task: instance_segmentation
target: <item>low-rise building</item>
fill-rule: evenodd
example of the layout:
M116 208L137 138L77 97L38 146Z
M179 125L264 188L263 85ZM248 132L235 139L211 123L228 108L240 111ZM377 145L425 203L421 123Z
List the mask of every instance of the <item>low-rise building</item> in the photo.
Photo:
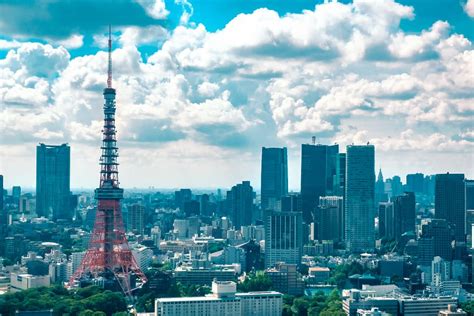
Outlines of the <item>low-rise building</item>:
M215 279L219 281L231 281L235 280L238 272L235 268L214 266L210 268L194 268L186 266L178 267L174 270L174 277L177 282L188 285L194 284L201 285L211 285L213 280Z
M13 292L44 286L50 286L50 275L36 276L29 274L24 274L10 273L10 288L11 292Z
M405 316L437 316L439 313L439 311L448 309L448 305L457 306L457 298L449 296L425 297L409 297L403 297L399 298L400 304L400 313Z
M282 294L274 291L269 291L242 293L236 293L236 283L231 281L227 282L214 281L212 284L212 294L200 297L158 298L155 302L155 316L180 316L203 315L215 316L219 315L234 316L279 316L282 312Z
M271 279L273 288L278 291L286 294L295 295L302 295L304 291L304 283L297 270L297 264L288 264L280 262L275 265L275 268L270 268L265 270L265 274Z

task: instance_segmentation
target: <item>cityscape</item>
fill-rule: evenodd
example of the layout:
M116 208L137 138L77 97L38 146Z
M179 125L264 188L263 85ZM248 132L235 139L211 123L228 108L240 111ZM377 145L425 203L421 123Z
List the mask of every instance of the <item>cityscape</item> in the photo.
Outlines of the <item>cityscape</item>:
M385 0L307 1L284 4L277 1L249 1L246 5L233 0L224 6L215 1L92 1L62 2L35 0L29 4L13 1L0 2L0 287L0 316L179 316L183 315L270 316L284 315L415 316L474 315L474 0L439 3L453 8L426 8L426 2Z

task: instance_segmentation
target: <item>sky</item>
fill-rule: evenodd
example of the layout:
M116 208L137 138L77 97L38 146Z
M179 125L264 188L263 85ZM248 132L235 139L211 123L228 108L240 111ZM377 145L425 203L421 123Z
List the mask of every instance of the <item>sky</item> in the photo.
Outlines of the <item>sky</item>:
M420 172L427 174L458 172L474 179L474 0L355 0L351 1L175 0L76 0L0 0L0 170L7 188L16 185L34 188L36 145L69 143L71 147L71 188L93 188L98 186L103 97L107 74L106 49L108 24L112 24L113 50L113 85L117 90L117 121L121 186L127 188L204 188L229 187L248 179L257 190L260 186L261 147L288 147L289 188L299 190L302 143L310 143L312 135L322 144L339 144L341 153L347 144L375 144L377 170L381 168L385 177Z

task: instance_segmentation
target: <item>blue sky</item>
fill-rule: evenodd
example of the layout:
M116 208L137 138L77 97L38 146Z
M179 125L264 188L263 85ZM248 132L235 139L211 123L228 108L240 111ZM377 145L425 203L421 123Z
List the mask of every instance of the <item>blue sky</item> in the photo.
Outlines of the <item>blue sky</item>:
M290 188L299 189L300 147L315 135L320 143L339 143L343 152L345 144L373 142L377 147L376 163L388 177L419 171L429 174L440 172L462 172L473 178L474 116L473 71L474 1L443 0L267 1L149 0L13 1L1 0L0 5L0 101L0 173L4 173L6 185L34 186L36 143L70 143L72 148L72 188L97 186L101 119L102 89L105 83L105 43L108 24L113 26L114 50L114 85L118 90L118 135L121 148L121 178L123 187L228 187L243 180L251 180L254 187L259 188L260 147L285 146L289 148Z

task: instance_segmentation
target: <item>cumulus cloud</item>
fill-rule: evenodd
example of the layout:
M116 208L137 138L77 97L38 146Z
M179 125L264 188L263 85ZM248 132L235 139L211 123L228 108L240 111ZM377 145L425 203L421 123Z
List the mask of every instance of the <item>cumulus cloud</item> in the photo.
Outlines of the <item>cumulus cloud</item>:
M323 142L354 143L373 143L384 152L417 150L428 152L456 151L456 147L472 148L472 117L474 113L473 70L474 52L471 42L461 34L456 34L447 22L437 21L430 27L417 33L406 33L400 27L400 20L414 18L413 8L388 0L356 0L347 4L332 2L317 5L311 10L283 15L268 9L260 9L251 13L238 15L220 30L210 33L203 24L191 25L187 20L170 32L155 23L117 27L114 39L113 61L113 85L117 90L117 114L118 136L124 147L124 160L143 154L148 164L154 158L162 162L169 157L202 157L217 160L224 160L236 155L246 155L259 146L287 146L293 148L314 134ZM52 45L17 41L0 41L0 46L10 50L4 59L0 59L0 102L6 106L0 110L1 142L7 139L24 142L48 141L61 142L70 141L80 146L96 146L102 126L103 89L106 81L107 55L104 51L71 59L68 50L84 41L68 33L61 46L56 39ZM166 15L159 1L140 1L139 8L143 9L149 20ZM106 43L103 28L96 28L94 38L96 45L103 48ZM158 48L145 60L139 46L149 44ZM368 120L373 121L370 131L365 125ZM32 122L26 126L15 123L22 121ZM349 119L354 126L347 127Z
M95 34L105 30L108 23L117 26L139 26L162 25L167 13L162 0L118 1L109 0L99 1L44 1L40 0L24 1L7 0L0 3L0 12L2 12L2 18L0 22L0 31L3 35L59 40L64 40L75 34Z
M474 18L474 0L466 0L468 1L464 4L463 8L466 13L469 17Z

